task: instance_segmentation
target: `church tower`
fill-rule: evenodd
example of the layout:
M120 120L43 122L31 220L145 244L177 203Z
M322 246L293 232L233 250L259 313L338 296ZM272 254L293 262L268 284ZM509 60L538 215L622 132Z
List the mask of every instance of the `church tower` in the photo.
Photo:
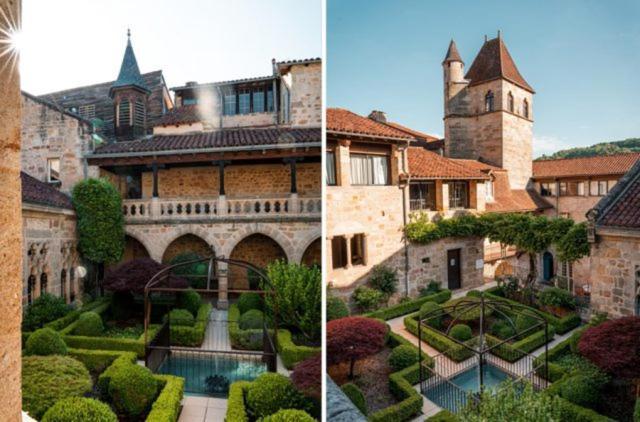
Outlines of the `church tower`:
M114 103L114 132L118 141L127 141L145 135L147 101L150 91L146 85L140 72L131 42L130 31L128 31L127 36L128 40L120 70L117 80L113 84L110 89L109 94Z
M532 175L532 128L533 122L532 103L534 91L519 72L499 32L497 38L485 41L474 61L464 77L464 64L457 49L455 42L451 41L447 54L442 64L444 76L444 103L445 155L454 158L476 159L508 170L511 189L524 189Z

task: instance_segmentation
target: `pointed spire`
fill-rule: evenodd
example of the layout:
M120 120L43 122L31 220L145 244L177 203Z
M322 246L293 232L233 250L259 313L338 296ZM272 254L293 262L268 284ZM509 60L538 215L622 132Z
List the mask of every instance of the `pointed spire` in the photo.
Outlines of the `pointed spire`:
M140 72L132 45L130 35L131 37L130 29L127 29L127 44L125 52L118 77L111 87L110 91L110 95L112 95L114 89L128 87L132 87L146 92L150 92Z
M463 62L457 48L455 41L452 39L450 42L443 64L445 63L454 61Z

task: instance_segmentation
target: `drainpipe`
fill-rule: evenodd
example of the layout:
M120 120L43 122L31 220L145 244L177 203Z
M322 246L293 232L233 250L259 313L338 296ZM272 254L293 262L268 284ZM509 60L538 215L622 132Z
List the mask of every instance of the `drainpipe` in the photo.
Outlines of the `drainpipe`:
M407 171L406 164L406 160L410 143L409 139L403 152L402 167L403 173L408 175L405 187L401 186L402 192L402 200L403 222L403 228L406 228L407 222L406 191L407 191L406 187L410 185L410 175ZM405 297L409 297L409 248L408 241L406 235L403 235L404 247L405 275Z
M217 93L218 91L220 108L219 117L219 128L222 129L223 122L224 108L224 99L221 88L217 85L216 89Z
M272 70L274 77L272 84L273 95L273 103L275 119L275 124L277 128L279 124L278 106L277 98L277 85L276 81L279 74L277 67L275 58L272 58Z

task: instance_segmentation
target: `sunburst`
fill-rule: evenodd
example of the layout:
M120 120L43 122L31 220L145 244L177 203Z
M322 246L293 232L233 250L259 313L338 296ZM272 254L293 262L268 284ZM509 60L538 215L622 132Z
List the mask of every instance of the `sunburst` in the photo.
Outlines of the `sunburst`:
M0 7L0 73L4 73L8 67L11 75L17 74L19 53L22 42L22 35L20 29L20 24L19 15L14 16L10 8L6 9Z

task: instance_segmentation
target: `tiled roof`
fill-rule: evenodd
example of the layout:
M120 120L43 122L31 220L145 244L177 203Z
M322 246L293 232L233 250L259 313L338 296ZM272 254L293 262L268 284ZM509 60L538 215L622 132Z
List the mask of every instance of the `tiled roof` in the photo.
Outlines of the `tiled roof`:
M177 125L189 123L194 123L199 122L203 120L198 110L198 105L186 105L179 107L175 107L166 113L160 120L157 124L162 126Z
M21 171L22 195L22 200L23 202L68 209L73 209L71 198L48 184L40 181Z
M377 122L369 118L361 116L348 110L339 108L328 108L326 111L326 123L328 132L333 132L393 139L413 139L414 137L404 132L382 123Z
M321 62L321 58L317 57L316 58L298 59L288 60L275 62L279 66L297 65L304 64L316 63Z
M503 78L529 91L534 92L532 87L527 83L519 72L506 46L501 37L499 37L485 42L464 78L470 80L470 86L499 78Z
M408 150L408 161L410 177L424 179L481 179L488 180L489 176L478 169L474 168L456 160L450 159L420 147L410 147Z
M172 91L177 91L189 89L193 89L211 87L227 85L236 84L256 82L261 82L275 79L275 77L271 75L267 76L263 76L244 78L236 79L232 80L220 81L204 83L193 83L182 86L174 87L171 88Z
M458 51L455 41L452 39L448 48L445 59L444 59L443 63L445 63L453 61L458 61L462 62L462 59Z
M321 139L321 128L244 128L242 129L229 129L189 134L163 135L155 135L133 141L123 142L115 142L101 146L94 151L93 155L97 156L111 154L129 154L168 151L174 151L187 150L244 147L262 147L289 144L300 144L319 143Z
M599 211L597 225L601 226L639 230L640 228L640 159L619 181L613 188L594 208Z
M441 140L439 138L407 127L394 122L387 122L383 123L390 126L395 129L402 131L409 135L418 139L424 140L428 142L431 141L433 142Z
M469 159L452 159L452 160L460 163L468 167L476 169L480 171L488 172L489 171L504 171L502 168L485 163L477 160Z
M130 86L134 86L148 92L150 91L145 82L140 72L130 39L129 37L118 77L111 87L111 89Z
M494 191L494 201L486 203L486 211L491 212L529 212L553 207L534 190L529 190L525 189L517 190L511 189L507 172L503 171L493 173L494 179L493 183Z
M588 157L553 160L542 160L533 162L533 177L537 179L561 177L620 175L626 173L640 157L640 153L626 153L613 155Z

